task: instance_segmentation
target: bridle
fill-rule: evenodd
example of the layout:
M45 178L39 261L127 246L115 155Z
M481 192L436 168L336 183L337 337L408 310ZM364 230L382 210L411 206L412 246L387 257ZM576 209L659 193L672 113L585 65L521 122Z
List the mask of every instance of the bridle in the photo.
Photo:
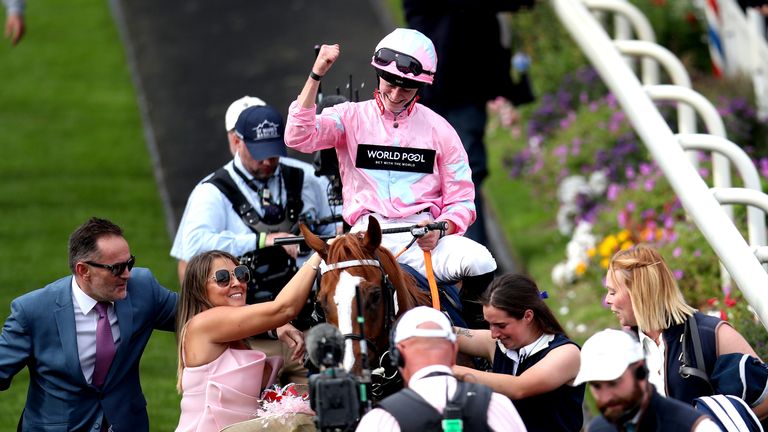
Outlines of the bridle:
M395 319L395 314L394 299L395 291L377 255L374 259L362 259L342 261L336 263L326 264L323 260L319 267L319 272L320 276L330 271L362 266L371 266L376 267L381 271L382 277L381 281L382 297L384 302L385 334L389 334ZM377 354L379 354L379 347L369 339L362 334L358 333L348 333L343 335L344 339L350 339L358 342L364 340L366 341L370 348L374 348ZM358 314L362 314L362 310L358 310Z

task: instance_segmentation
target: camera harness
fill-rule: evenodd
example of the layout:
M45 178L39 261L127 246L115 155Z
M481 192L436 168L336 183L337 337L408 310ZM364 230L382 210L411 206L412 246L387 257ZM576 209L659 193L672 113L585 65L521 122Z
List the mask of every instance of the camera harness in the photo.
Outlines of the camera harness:
M253 180L247 178L243 172L233 165L235 171L258 195L262 201L262 205L269 204L280 206L283 218L277 224L267 224L257 212L237 186L229 173L224 167L220 168L205 182L214 185L231 203L234 211L240 216L242 220L254 233L283 231L290 232L298 220L304 205L301 195L304 178L304 173L302 169L280 163L279 168L281 173L280 178L281 190L284 183L286 190L286 204L284 208L278 204L273 201L266 186L260 188L253 184Z
M487 412L492 394L491 389L483 385L457 380L457 386L453 397L449 399L446 385L446 406L441 414L417 393L410 388L406 388L380 401L378 407L390 413L397 421L402 432L420 432L441 431L445 432L476 431L490 431L487 422ZM445 372L433 372L422 378L440 376L452 376ZM398 357L403 365L402 357Z

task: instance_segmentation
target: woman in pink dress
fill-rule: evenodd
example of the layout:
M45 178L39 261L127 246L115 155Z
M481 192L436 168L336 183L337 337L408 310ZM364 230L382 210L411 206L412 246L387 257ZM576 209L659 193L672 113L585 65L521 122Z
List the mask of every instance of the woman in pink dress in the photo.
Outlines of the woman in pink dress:
M238 260L230 254L222 251L209 251L195 256L189 261L182 287L177 312L178 362L178 377L177 388L182 395L180 420L176 431L217 431L229 425L254 418L259 407L257 403L262 390L274 380L281 358L267 359L263 352L249 349L243 339L281 326L297 316L309 295L320 260L318 254L313 255L272 302L245 305L246 289L250 275L247 267L238 264Z

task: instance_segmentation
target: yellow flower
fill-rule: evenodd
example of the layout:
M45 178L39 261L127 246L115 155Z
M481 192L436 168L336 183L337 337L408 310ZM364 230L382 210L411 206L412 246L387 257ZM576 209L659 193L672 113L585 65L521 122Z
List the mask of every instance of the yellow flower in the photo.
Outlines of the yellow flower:
M629 249L634 246L634 243L631 241L624 241L621 246L621 250L625 250Z
M600 264L602 268L606 269L608 268L610 263L610 259L608 258L603 258L600 262Z
M618 242L615 236L609 234L603 241L600 245L599 248L600 255L604 257L610 257L616 249L618 245Z
M617 236L619 242L624 242L630 238L630 233L628 230L624 229L618 233Z
M579 262L576 267L575 270L576 275L580 276L584 274L586 272L587 266L584 262Z
M592 247L587 250L587 255L589 258L593 258L594 257L596 253L596 249L593 247Z

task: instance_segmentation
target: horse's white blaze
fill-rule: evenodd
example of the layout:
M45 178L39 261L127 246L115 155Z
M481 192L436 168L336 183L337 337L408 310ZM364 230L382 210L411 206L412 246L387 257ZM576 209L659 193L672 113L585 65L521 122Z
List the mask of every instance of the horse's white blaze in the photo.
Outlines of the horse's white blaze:
M338 320L338 326L342 334L353 334L352 309L352 302L355 296L355 288L363 279L360 277L353 276L346 271L342 271L334 295L334 303L336 304ZM355 361L353 349L353 341L350 339L346 339L343 363L344 368L349 372L352 368Z

